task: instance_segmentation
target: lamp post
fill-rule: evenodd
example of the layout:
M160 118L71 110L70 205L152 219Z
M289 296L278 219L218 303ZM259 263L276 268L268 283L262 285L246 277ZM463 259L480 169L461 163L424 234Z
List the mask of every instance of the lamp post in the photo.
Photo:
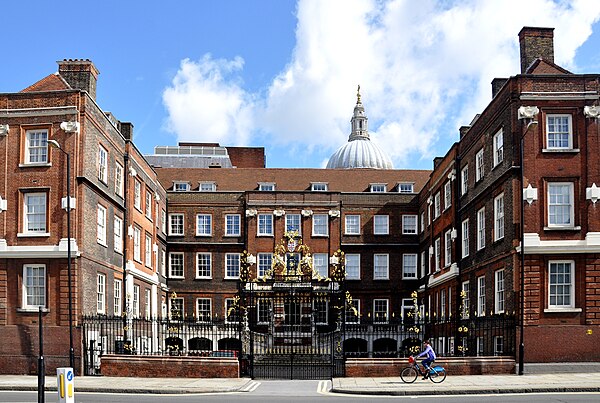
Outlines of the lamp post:
M69 366L74 369L74 357L73 334L73 322L72 291L72 277L71 264L72 260L71 251L71 222L70 218L71 212L71 199L70 195L71 191L70 180L71 182L70 161L70 154L62 149L59 143L55 140L47 140L48 144L52 145L66 156L67 174L67 194L66 199L67 221L67 266L68 288L68 305L69 327Z

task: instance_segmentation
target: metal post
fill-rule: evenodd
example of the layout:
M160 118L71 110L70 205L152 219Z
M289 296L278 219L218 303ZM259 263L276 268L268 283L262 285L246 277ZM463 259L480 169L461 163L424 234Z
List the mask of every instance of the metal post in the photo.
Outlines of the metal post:
M45 388L45 363L43 353L43 334L42 313L42 309L41 305L38 312L39 332L39 347L38 370L38 403L45 403L45 396L44 392Z
M67 260L68 288L68 302L69 324L69 363L71 368L75 371L73 336L73 318L72 295L72 272L71 267L72 263L71 248L71 208L70 201L71 185L70 154L62 150L66 154L67 167L67 236L68 240L67 247L67 251L68 255Z

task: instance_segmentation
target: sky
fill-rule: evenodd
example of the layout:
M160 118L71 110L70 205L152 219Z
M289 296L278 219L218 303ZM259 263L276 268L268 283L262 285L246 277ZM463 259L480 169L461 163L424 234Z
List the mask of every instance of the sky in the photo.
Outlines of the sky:
M120 120L134 124L134 143L143 154L153 154L155 145L177 145L179 141L219 143L224 146L265 147L267 168L323 168L334 151L347 142L358 84L369 121L370 138L388 153L397 169L432 169L432 158L444 155L459 136L459 127L467 124L490 103L492 78L516 76L520 71L518 34L523 26L554 27L555 62L573 73L600 73L600 0L222 0L170 1L104 0L99 2L23 0L2 3L4 63L0 64L0 93L17 92L57 70L56 61L71 58L91 59L100 72L97 88L97 104Z

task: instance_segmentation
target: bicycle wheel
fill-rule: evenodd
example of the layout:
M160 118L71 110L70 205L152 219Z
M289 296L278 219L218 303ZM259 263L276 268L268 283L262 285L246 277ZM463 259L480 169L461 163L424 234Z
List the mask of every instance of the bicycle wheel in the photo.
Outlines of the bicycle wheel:
M447 375L445 369L442 368L438 370L432 369L429 375L429 379L433 382L435 383L439 383L443 382L446 378Z
M403 382L408 383L414 383L417 378L418 373L417 372L415 368L411 366L412 367L407 367L402 370L400 376Z

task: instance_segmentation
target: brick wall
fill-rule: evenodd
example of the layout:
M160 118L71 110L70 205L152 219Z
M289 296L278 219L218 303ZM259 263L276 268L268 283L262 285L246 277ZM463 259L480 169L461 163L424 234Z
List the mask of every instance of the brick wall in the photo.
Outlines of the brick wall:
M237 358L214 358L192 357L128 356L108 355L102 357L101 370L103 376L130 377L188 378L239 378L239 364Z

